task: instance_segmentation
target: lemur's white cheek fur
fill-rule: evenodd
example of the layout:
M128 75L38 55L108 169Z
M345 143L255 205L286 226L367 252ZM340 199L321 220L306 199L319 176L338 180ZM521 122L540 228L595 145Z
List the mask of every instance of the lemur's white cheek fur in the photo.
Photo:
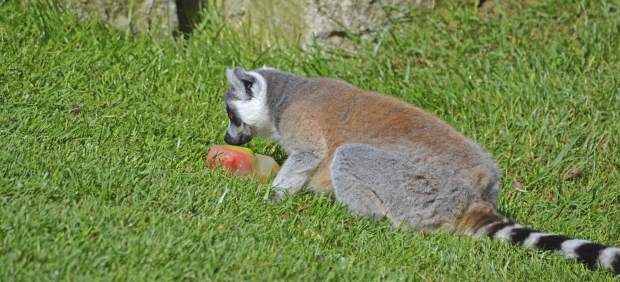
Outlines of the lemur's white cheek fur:
M267 86L265 80L260 74L253 72L247 72L257 79L257 83L252 88L252 99L245 101L236 101L234 106L238 109L238 113L241 120L255 129L257 134L272 137L276 131L275 126L272 121L270 112L267 103L266 95L267 93Z

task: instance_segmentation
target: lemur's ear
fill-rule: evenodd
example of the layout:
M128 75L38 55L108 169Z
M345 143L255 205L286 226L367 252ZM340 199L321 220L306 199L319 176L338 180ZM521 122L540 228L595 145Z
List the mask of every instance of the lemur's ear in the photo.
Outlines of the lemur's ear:
M235 95L240 99L251 99L253 96L252 88L255 82L256 82L256 78L248 73L244 69L239 67L233 68L227 68L226 73L227 79L230 85L233 87Z

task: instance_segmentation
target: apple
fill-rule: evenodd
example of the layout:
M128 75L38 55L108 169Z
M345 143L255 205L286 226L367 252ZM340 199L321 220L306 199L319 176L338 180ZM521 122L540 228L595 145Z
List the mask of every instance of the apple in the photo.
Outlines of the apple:
M254 172L255 155L251 150L247 148L229 145L214 145L207 154L207 163L210 168L213 169L220 167L223 172L229 171L229 175L237 174L241 176L250 175Z
M271 157L259 154L256 154L255 169L254 177L261 183L267 183L277 174L280 169L279 164Z
M231 176L234 174L240 176L252 176L259 182L264 183L268 183L272 177L276 175L280 168L277 162L271 157L259 154L254 154L253 151L247 148L229 145L214 145L207 154L207 164L210 169L217 169L219 166L223 172L228 172Z

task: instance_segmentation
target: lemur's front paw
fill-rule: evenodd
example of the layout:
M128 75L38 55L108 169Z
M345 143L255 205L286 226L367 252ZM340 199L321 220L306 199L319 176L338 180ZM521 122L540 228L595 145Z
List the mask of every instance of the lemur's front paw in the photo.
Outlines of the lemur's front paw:
M274 190L271 194L269 198L271 201L276 202L281 202L285 199L287 195L286 191L277 189L278 188L274 188Z
M295 189L293 185L289 182L287 178L282 178L276 177L276 178L272 184L273 193L271 195L271 200L276 202L280 202L284 200L286 197L296 193L299 189Z

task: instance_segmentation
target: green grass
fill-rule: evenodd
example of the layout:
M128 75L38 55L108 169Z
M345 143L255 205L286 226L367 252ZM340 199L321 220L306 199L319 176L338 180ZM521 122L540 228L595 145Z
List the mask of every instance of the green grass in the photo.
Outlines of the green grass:
M500 209L515 220L537 228L619 246L620 232L620 1L554 1L499 5L495 12L482 14L473 6L444 0L434 11L416 11L410 21L385 33L376 42L361 42L358 53L306 52L284 46L262 47L258 41L223 28L221 20L209 14L189 40L157 43L147 37L133 38L92 21L79 21L70 14L55 12L40 4L22 7L9 0L0 6L0 280L290 280L537 281L541 280L572 281L614 280L604 271L594 272L554 254L521 249L504 243L445 234L418 234L394 230L388 223L353 217L331 199L302 194L277 205L264 199L270 188L245 179L231 178L206 170L203 159L211 145L222 143L227 123L221 98L225 88L224 67L237 65L253 68L265 64L302 74L340 77L361 87L397 96L437 114L488 149L497 159L503 174ZM259 139L248 146L260 153L273 153L273 143ZM564 182L560 176L573 167L582 167L586 172L578 178ZM511 184L517 177L527 192L516 191Z

